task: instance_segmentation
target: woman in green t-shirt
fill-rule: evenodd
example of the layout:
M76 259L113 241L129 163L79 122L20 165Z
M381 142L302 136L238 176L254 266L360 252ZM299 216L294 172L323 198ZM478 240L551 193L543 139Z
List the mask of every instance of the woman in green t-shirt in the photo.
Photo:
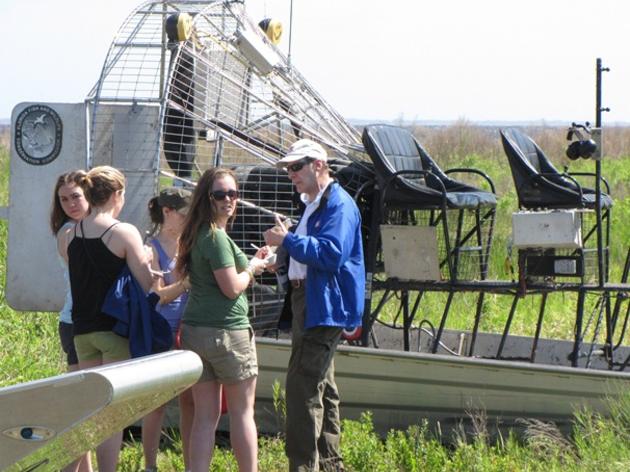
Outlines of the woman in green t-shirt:
M202 358L203 372L199 382L192 387L194 403L194 416L191 434L190 455L192 471L207 471L212 457L216 427L220 416L222 387L225 388L230 422L230 438L240 471L255 471L257 467L257 433L254 418L254 400L258 367L253 332L248 319L248 306L245 292L256 273L262 272L268 248L262 248L250 262L227 234L226 229L235 217L238 197L238 187L234 173L228 169L214 168L205 172L197 183L181 237L177 269L184 275L189 277L191 289L182 321L182 348L194 351Z

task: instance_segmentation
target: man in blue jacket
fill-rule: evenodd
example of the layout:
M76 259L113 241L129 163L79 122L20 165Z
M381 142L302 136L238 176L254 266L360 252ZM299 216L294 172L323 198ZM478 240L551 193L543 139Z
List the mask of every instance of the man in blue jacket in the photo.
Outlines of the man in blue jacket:
M333 357L344 329L352 329L361 325L364 302L365 274L361 232L361 217L355 202L331 176L327 164L327 154L322 146L308 139L302 139L293 144L286 156L278 162L279 166L286 167L289 177L299 193L306 208L294 232L289 232L279 219L275 227L265 232L265 242L271 246L282 246L290 256L288 275L291 284L292 336L292 351L286 379L286 404L287 408L286 449L290 471L344 471L339 448L340 433L339 394L335 383Z

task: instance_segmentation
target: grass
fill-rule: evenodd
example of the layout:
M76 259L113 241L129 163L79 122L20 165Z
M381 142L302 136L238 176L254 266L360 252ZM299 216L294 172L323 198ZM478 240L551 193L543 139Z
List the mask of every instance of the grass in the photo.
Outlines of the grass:
M366 412L359 421L343 420L342 452L349 471L539 471L589 471L595 469L610 471L630 471L630 396L612 406L611 418L605 418L586 411L577 412L572 435L562 437L552 425L530 422L523 438L510 434L490 440L481 419L474 434L459 433L451 437L443 437L429 430L427 423L412 425L405 431L390 431L384 439L375 433L370 414ZM0 349L0 387L59 374L65 369L56 331L57 313L18 313L6 305L5 295L7 223L0 220L0 327L4 340ZM500 164L503 158L488 131L460 122L453 127L433 131L433 139L427 147L440 161L446 155L452 164L443 166L468 165L486 169L498 185L500 196L497 237L491 272L506 278L504 263L510 217L515 201L508 169ZM613 248L614 274L617 278L630 236L630 229L626 223L630 216L630 197L627 183L630 176L630 163L627 156L617 155L603 162L604 174L609 176L616 202L613 214L613 233L616 244ZM569 294L559 295L550 301L554 316L543 325L543 333L551 337L566 337L571 335L574 299ZM259 470L266 472L287 470L283 438L279 437L260 437ZM181 443L176 433L169 432L171 440L165 442L159 454L158 465L161 471L172 472L182 470ZM504 322L509 302L504 296L487 298L482 330L495 331ZM118 470L135 472L143 468L141 445L132 438L127 438ZM515 321L514 332L530 335L537 306L535 297L523 302ZM470 328L469 295L461 295L454 306L453 327ZM235 460L229 448L216 449L211 471L237 471ZM8 150L0 144L0 206L8 203ZM423 316L436 318L441 314L442 294L431 294L424 303ZM582 161L571 164L574 170L591 169L592 161ZM628 133L617 129L620 141L628 143ZM479 148L470 153L471 142ZM282 401L277 401L277 408L282 411ZM618 147L618 142L611 142L611 147ZM548 140L553 131L546 131ZM430 148L439 144L444 148Z
M8 225L6 221L0 219L0 330L3 334L3 342L0 348L0 387L55 375L63 371L64 365L61 348L58 342L57 328L58 314L52 313L16 312L7 305L4 292L6 273L7 235ZM9 158L7 148L0 145L0 205L8 205Z

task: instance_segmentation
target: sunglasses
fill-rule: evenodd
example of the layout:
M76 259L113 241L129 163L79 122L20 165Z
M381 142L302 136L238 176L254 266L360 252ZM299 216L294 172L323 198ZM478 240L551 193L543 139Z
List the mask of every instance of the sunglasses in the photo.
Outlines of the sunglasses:
M239 192L236 190L231 189L226 191L220 190L214 191L210 193L210 195L214 200L221 201L226 199L226 197L230 197L231 200L235 200L235 199L239 198Z
M303 167L313 161L315 159L309 158L307 157L296 162L288 165L286 166L287 171L291 171L295 173L299 172Z

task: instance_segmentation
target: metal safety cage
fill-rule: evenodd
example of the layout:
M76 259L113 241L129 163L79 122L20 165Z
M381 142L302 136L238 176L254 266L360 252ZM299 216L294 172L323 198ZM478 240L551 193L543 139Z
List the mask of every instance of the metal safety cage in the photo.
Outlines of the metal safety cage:
M328 148L333 171L340 171L348 166L369 169L368 159L356 149L361 147L359 133L338 114L288 62L286 57L266 36L259 26L247 16L242 1L189 1L173 2L151 1L144 3L128 17L111 46L99 81L87 100L91 111L89 165L112 164L131 174L131 191L145 191L147 201L164 185L194 186L197 179L205 170L217 166L231 167L239 177L242 193L238 213L230 234L240 248L250 256L263 241L262 233L274 224L276 214L297 221L300 211L299 202L285 171L274 166L296 139L311 138ZM254 325L262 330L270 329L284 295L274 275L259 278L249 293ZM146 206L136 209L136 215L146 214Z
M358 133L324 101L295 69L289 67L285 57L266 37L260 28L246 16L242 4L231 2L215 2L193 17L189 38L171 46L171 69L167 86L162 129L162 147L166 155L166 160L176 177L189 178L193 166L198 171L213 165L273 165L293 142L302 138L314 139L343 154L345 146L358 143ZM189 166L184 169L178 168L177 162L183 162ZM234 148L225 149L226 143L230 143Z

